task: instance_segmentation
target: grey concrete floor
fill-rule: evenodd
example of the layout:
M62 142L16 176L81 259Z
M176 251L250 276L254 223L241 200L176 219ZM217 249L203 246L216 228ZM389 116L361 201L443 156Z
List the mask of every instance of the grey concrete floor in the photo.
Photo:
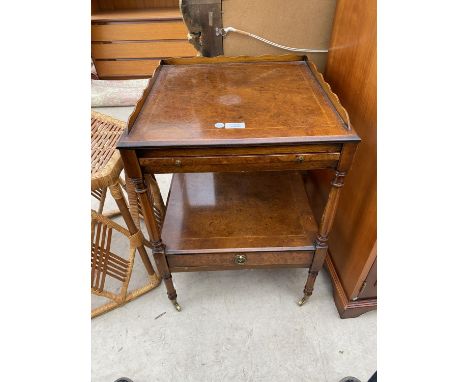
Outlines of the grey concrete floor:
M307 274L306 269L281 269L277 270L254 270L211 272L175 273L173 277L182 311L177 313L167 298L164 284L129 304L92 320L92 380L96 382L111 382L124 375L135 382L158 381L286 381L336 382L349 375L366 382L376 369L376 312L371 312L354 319L341 320L334 304L330 279L325 270L319 274L313 296L302 308L295 303L301 297ZM146 279L144 268L137 256L130 289L144 284ZM133 108L101 108L96 110L126 121ZM167 194L171 175L157 176L164 198ZM126 240L116 238L113 249L121 254L126 254ZM115 208L112 198L108 195L106 210ZM102 303L102 298L92 296L92 307ZM93 199L91 207L96 208L98 204ZM120 217L116 221L123 224Z

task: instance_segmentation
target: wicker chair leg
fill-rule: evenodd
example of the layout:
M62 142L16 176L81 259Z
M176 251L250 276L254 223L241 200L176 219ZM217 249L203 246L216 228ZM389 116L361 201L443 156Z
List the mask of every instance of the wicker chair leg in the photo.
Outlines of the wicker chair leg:
M91 193L99 202L99 206L98 207L97 212L110 219L120 215L120 210L116 209L109 211L103 212L104 207L107 194L107 187L103 187L103 188L95 190L95 191Z
M102 213L102 215L110 219L114 218L120 215L121 215L121 211L119 209L115 209L115 210L104 212L106 213Z
M136 226L131 215L125 200L121 189L118 180L114 184L109 187L112 195L114 198L119 208L123 218L131 234L135 234L140 231ZM143 263L149 276L156 274L146 251L145 246L142 244L137 248Z
M99 202L99 206L97 212L101 214L103 214L102 213L104 206L107 193L107 187L103 187L102 190L101 196Z
M100 296L111 300L110 302L92 310L91 314L93 318L125 304L148 292L160 285L161 280L156 273L149 275L149 281L142 287L129 292L128 289L133 270L135 257L137 248L142 245L142 235L138 230L136 234L132 234L126 229L104 216L92 211L91 230L91 259L92 263L91 280L91 290L94 295ZM114 230L121 233L129 239L130 247L130 251L128 259L122 258L110 251L112 238L112 233ZM105 288L106 282L106 276L116 279L122 282L119 293L113 293Z
M128 200L129 206L129 210L134 222L138 229L140 229L141 228L139 206L137 194L134 187L133 183L129 181L129 180L126 174L125 179L126 189Z
M143 216L141 210L135 187L131 181L130 182L127 176L125 178L126 188L129 206L130 213L134 221L136 226L141 230L141 221L143 220ZM146 247L151 250L152 248L151 244L148 239L144 236L143 242Z
M105 217L112 219L113 218L121 215L121 211L118 209L116 209L111 211L105 212L103 214L102 210L98 213L102 213ZM119 176L118 180L123 190L126 190L126 184L124 180ZM139 228L140 228L138 225L136 226Z
M94 318L126 304L145 294L159 286L162 280L156 275L152 275L154 276L150 276L150 283L138 289L132 291L126 294L125 300L121 302L111 301L108 303L98 307L92 310L91 314L91 318Z
M124 179L120 176L119 175L118 181L119 179L119 183L124 190L126 190L126 183Z
M98 316L108 312L122 305L122 303L118 303L114 301L110 301L110 302L92 310L91 314L91 318L94 318Z

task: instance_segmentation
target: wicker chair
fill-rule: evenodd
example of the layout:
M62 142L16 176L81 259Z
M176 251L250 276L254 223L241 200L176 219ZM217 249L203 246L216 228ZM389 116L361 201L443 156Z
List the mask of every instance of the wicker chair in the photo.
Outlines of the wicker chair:
M140 228L140 218L142 215L137 196L134 188L131 182L124 181L119 177L123 169L123 164L119 152L115 148L118 141L126 126L124 122L102 114L92 111L91 120L92 161L91 176L91 193L99 202L99 206L97 212L102 214L108 188L113 193L112 185L118 183L127 193L129 201L131 215L137 227ZM151 191L150 196L153 207L158 223L161 224L164 218L165 210L165 205L161 195L159 187L155 178L151 175L145 175L145 181L149 186ZM115 211L104 213L105 216L112 217L121 213L119 206L119 211ZM120 187L114 187L114 194L119 192Z
M110 185L114 184L117 179L121 186L124 184L120 177L123 167L119 152L115 149L117 142L125 129L125 124L124 122L96 112L92 111L91 116L91 193L99 202L98 213L103 213L103 209L108 189ZM108 218L116 213L107 213Z
M148 243L140 232L139 211L138 203L131 182L124 183L119 176L123 169L123 164L118 151L116 145L125 127L125 123L105 115L92 111L91 120L91 194L99 200L99 207L96 213L104 219L102 215L108 188L118 207L118 214L121 214L127 226L130 235L141 237L141 241L134 242L149 276L149 284L143 288L136 294L132 294L131 299L158 286L161 281L160 277L156 274L146 251L144 243ZM164 204L155 179L150 177L148 181L153 192L152 196L157 209L164 211ZM105 308L93 311L92 317L105 312L118 306L114 298L114 303L105 305ZM130 210L127 204L122 191L122 187L129 192ZM120 304L130 300L119 297ZM117 213L107 213L107 217L113 216ZM100 288L92 287L94 294ZM112 222L114 229L117 224ZM161 211L158 215L163 216Z
M132 235L129 231L102 215L92 210L91 213L91 290L93 294L111 299L112 301L92 310L92 318L109 311L128 302L157 287L161 282L156 274L150 275L150 282L141 288L128 292L128 288L133 268L135 256L136 248L142 245L143 237L140 231ZM114 230L128 238L130 246L128 259L121 257L111 251L112 234ZM116 280L122 283L119 293L114 293L106 288L106 282L107 276Z

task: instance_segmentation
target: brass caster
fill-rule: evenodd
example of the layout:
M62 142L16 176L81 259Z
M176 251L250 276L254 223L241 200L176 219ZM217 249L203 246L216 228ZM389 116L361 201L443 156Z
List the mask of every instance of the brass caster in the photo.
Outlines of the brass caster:
M177 301L178 300L171 300L176 310L179 312L181 311L181 308Z
M299 306L303 306L308 299L308 296L304 296L298 303Z

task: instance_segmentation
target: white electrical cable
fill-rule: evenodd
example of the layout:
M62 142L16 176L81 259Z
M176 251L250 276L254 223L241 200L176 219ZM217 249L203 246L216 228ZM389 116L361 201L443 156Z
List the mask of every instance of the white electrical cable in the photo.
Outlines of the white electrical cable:
M228 33L232 32L237 33L248 36L263 42L270 45L277 47L281 49L297 52L312 53L325 53L329 51L326 49L309 49L295 48L282 45L271 41L256 35L252 33L237 29L233 27L224 27L226 28L217 29L217 35L222 35L224 38Z

